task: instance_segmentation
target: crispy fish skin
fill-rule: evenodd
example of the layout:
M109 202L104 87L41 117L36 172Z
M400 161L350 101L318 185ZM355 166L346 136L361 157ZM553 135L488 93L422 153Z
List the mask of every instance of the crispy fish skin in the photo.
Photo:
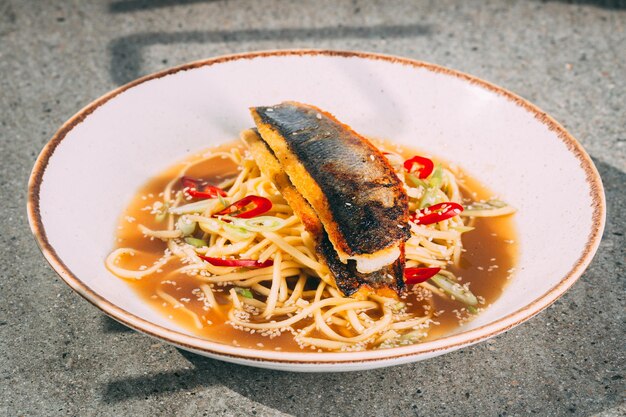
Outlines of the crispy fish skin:
M314 210L293 186L269 147L261 139L255 130L251 129L241 132L241 138L246 144L262 173L270 179L303 223L306 230L314 236L320 235L324 230L322 225Z
M338 289L346 296L359 295L365 295L372 290L383 296L393 296L401 292L405 287L403 278L404 258L396 260L393 264L373 273L365 274L356 270L356 262L351 260L346 263L341 262L320 221L312 207L294 187L270 148L258 135L254 130L247 130L241 133L241 138L247 145L262 173L271 180L303 223L306 229L312 236L316 244L316 250L334 278Z
M371 259L376 266L373 270L393 263L400 255L400 245L411 236L408 221L408 198L401 182L382 153L367 140L326 112L315 107L295 102L286 102L275 106L251 108L251 112L263 140L267 142L297 190L306 198L318 215L340 259L344 262L352 258L358 262ZM360 272L372 272L371 268L362 267L358 264Z

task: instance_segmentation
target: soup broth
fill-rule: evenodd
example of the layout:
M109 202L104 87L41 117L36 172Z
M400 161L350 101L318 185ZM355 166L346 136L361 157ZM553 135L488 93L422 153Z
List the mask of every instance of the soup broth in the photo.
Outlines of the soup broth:
M231 302L228 296L231 285L213 286L218 308L207 308L207 303L200 286L205 283L195 277L175 271L183 265L179 259L174 259L152 274L137 280L127 280L129 284L144 301L174 322L207 339L226 344L258 349L299 351L303 348L294 339L293 334L286 332L271 338L258 332L249 332L236 329L228 322L227 311ZM479 308L486 308L499 297L513 273L517 248L512 216L487 218L474 218L472 226L476 229L463 234L463 251L459 265L449 265L447 269L455 274L463 284L469 283L470 289L480 300ZM134 255L121 257L117 262L123 268L141 270L151 266L161 258L167 246L163 240L146 238L137 225L141 224L154 230L164 227L151 210L154 202L161 199L162 193L168 182L177 177L184 166L202 159L203 151L167 169L147 182L136 194L122 216L117 233L116 248L128 247L134 249ZM434 322L429 328L425 341L438 338L454 329L472 317L464 305L447 297L436 296L421 286L417 291L409 291L403 299L409 312L420 314L433 305L436 312ZM239 169L230 160L217 158L193 165L186 175L206 179L216 184L225 179L237 175ZM486 200L492 197L492 193L477 181L442 161L437 161L455 171L465 202ZM387 144L387 148L394 149L405 158L416 154L416 150ZM241 145L232 143L212 150L229 150L236 145L245 151ZM203 327L199 329L197 319L189 314L188 310L195 312ZM313 321L306 320L298 326L308 325ZM432 305L423 301L432 297Z

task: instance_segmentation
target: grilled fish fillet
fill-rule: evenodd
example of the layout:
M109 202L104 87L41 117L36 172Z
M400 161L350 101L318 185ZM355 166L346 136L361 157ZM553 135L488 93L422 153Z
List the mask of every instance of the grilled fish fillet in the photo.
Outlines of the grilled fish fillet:
M372 290L382 296L393 296L404 288L403 272L404 264L403 256L390 265L372 273L365 274L356 270L356 262L341 263L335 250L327 235L321 222L312 207L295 188L268 145L261 139L256 131L251 129L242 132L241 138L247 145L262 173L271 180L302 222L315 241L317 252L335 280L336 286L344 294L348 296L357 296L357 292L363 295Z
M294 102L285 102L275 106L251 108L251 112L263 141L267 143L295 188L308 202L318 216L341 262L356 261L356 270L362 273L370 273L391 265L401 257L404 242L411 236L408 221L408 198L401 182L382 153L367 140L339 121L332 115L313 106Z

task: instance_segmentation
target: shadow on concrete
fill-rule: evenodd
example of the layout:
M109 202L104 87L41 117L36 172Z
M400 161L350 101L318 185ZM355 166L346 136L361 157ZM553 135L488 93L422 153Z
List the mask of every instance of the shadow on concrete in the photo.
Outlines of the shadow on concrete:
M130 328L103 314L102 319L102 329L104 333L126 333L134 331Z
M109 11L112 13L126 13L141 10L148 10L152 9L176 6L193 4L194 3L199 3L216 2L221 0L122 0L114 2L109 5Z
M588 5L603 8L617 10L622 10L626 9L626 0L538 0L543 3L554 2L562 3L570 5Z
M620 355L608 355L622 350L619 338L607 337L624 333L622 290L625 284L616 271L624 271L623 249L626 245L624 231L620 229L620 219L626 216L625 173L605 163L594 161L603 179L609 206L604 239L594 260L580 281L548 310L524 325L493 341L418 363L364 372L325 374L298 374L247 367L214 360L181 350L181 354L194 368L111 381L103 387L103 400L108 403L162 396L181 391L192 391L215 385L223 386L267 407L295 415L353 413L364 410L392 415L417 415L437 413L440 404L448 404L447 413L454 414L455 409L483 409L486 404L498 408L500 415L538 413L543 415L560 414L567 409L570 415L590 415L619 406L625 387L624 368ZM542 398L531 403L543 406L540 410L531 410L519 398ZM490 381L484 388L474 386L476 375L483 381ZM595 311L583 320L579 320L579 311ZM511 349L511 344L530 343L527 348ZM606 300L607 305L599 312L597 300ZM537 363L543 355L546 362ZM587 335L583 344L580 335ZM551 336L545 338L547 328Z
M409 25L381 25L362 27L332 27L310 28L256 29L225 31L191 31L171 33L157 32L140 33L122 37L111 42L109 49L111 58L110 73L113 80L120 85L140 77L143 63L142 50L153 45L164 45L184 43L229 43L263 41L294 41L340 39L379 39L402 38L428 35L431 31L431 26L420 24Z
M160 396L164 394L181 391L187 391L199 386L208 386L221 383L220 381L210 376L223 372L223 369L215 369L209 366L198 369L156 373L149 376L143 376L116 381L107 385L104 394L104 401L108 403L116 403L122 401L133 399L141 399L152 396Z

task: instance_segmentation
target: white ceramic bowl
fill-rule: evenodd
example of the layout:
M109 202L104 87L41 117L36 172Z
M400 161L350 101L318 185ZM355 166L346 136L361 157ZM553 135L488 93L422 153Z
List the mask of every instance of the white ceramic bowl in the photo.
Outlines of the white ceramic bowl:
M522 98L483 80L435 65L402 58L365 53L326 51L276 51L227 56L196 62L145 77L109 93L87 106L64 124L40 154L30 177L28 211L31 228L47 260L69 286L110 316L132 328L196 353L232 362L277 369L301 371L342 371L381 367L422 360L490 338L532 317L560 297L581 275L598 247L605 221L605 203L601 181L592 161L575 139L556 121ZM521 249L516 275L499 300L475 320L450 336L412 346L374 351L342 353L293 353L255 350L231 346L196 337L146 306L124 282L105 270L103 261L112 248L118 218L138 187L149 178L194 151L236 138L241 130L252 125L247 107L273 104L286 100L296 100L325 108L360 133L418 147L455 162L519 210L515 217Z

